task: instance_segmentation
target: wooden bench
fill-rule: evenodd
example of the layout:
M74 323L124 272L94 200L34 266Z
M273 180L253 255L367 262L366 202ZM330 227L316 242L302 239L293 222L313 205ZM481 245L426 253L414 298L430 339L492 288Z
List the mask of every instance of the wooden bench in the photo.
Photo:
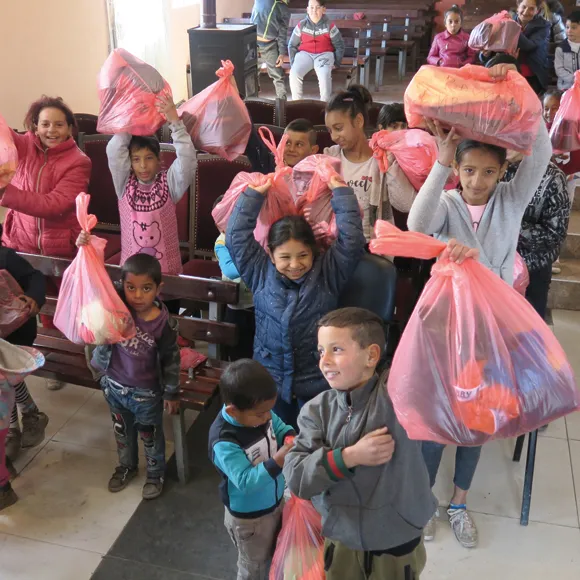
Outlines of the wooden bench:
M200 412L208 408L218 391L218 385L225 363L220 360L220 345L232 346L237 343L238 330L235 325L222 322L222 310L225 305L238 303L238 284L215 279L164 275L163 299L181 299L183 308L192 303L206 302L210 316L206 319L187 316L175 316L179 324L179 335L190 341L200 341L208 343L209 360L201 367L181 373L180 390L180 413L172 417L176 461L179 480L184 484L189 479L190 469L186 444L185 411L189 409ZM98 385L88 367L83 346L71 343L59 330L40 327L34 346L45 355L45 365L34 373L39 376L97 389ZM28 254L21 254L32 266L51 278L61 278L71 260ZM56 296L49 296L45 305L41 310L42 314L53 315L56 307ZM119 281L122 270L117 266L108 265L107 270L113 281Z

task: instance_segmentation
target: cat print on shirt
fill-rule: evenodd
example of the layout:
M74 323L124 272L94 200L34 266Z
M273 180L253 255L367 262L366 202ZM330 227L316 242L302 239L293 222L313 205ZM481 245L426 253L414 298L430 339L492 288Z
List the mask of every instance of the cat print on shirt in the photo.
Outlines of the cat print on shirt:
M142 222L133 221L133 236L134 240L140 249L140 253L146 253L158 259L162 258L163 254L156 249L161 240L161 230L158 222L155 221L149 224Z

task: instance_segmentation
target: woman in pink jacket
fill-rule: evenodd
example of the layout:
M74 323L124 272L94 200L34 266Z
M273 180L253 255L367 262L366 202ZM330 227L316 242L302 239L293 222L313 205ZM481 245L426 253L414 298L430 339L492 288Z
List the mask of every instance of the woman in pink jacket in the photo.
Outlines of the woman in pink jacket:
M75 242L81 230L76 217L75 199L79 193L87 191L91 170L91 161L77 146L72 136L76 123L72 111L61 99L44 96L30 105L24 121L27 134L12 134L18 151L18 170L11 183L0 191L0 205L9 209L5 218L2 239L3 245L20 252L71 258L76 254ZM63 385L49 380L48 387L54 389ZM52 320L42 317L43 324L50 325ZM49 289L51 280L47 280Z
M462 24L463 14L461 10L457 5L452 5L445 13L445 24L446 30L440 33L435 36L427 59L428 64L432 65L456 68L460 68L466 64L471 64L475 62L477 52L468 47L469 33L462 30Z

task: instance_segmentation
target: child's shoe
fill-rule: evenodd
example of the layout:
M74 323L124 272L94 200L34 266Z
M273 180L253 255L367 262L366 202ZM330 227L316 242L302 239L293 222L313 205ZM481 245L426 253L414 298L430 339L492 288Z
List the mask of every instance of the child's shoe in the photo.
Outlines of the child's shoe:
M426 525L424 529L424 541L432 541L435 536L437 519L438 519L440 514L438 508Z
M111 477L108 484L108 490L113 493L119 492L126 488L132 479L136 477L138 473L138 468L129 468L122 466L116 466L115 471Z
M454 533L456 538L461 545L466 548L472 548L476 546L478 542L478 532L475 523L467 510L465 505L458 505L456 506L452 504L447 511L451 527Z
M45 439L45 430L49 420L46 414L39 411L22 414L22 437L21 444L22 448L30 448L39 445Z
M21 450L22 434L19 428L11 427L8 431L5 442L5 453L7 458L13 461L17 458Z
M163 486L164 480L162 477L150 477L148 476L145 484L143 488L142 495L143 499L148 500L154 499L160 496L163 490Z
M3 486L0 486L0 511L14 504L18 501L18 497L12 488L11 484L9 482Z

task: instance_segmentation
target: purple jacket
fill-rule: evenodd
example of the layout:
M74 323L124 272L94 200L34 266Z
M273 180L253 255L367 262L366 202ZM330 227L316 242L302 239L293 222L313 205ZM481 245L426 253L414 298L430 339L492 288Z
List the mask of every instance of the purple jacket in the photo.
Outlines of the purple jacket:
M475 62L477 52L468 47L469 34L461 29L458 34L452 35L447 31L443 31L435 36L427 59L428 64L432 65L456 68L460 68L466 64L471 64Z

